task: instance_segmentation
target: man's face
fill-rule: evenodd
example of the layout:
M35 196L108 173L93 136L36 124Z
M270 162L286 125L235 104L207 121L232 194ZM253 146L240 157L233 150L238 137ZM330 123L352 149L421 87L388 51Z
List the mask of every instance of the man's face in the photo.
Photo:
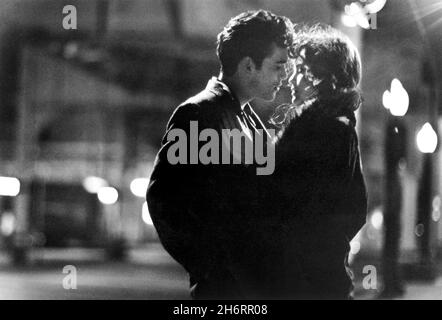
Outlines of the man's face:
M270 54L263 60L262 65L260 69L255 69L251 82L253 91L253 98L260 98L267 101L273 101L281 86L283 81L287 76L286 71L286 67L288 59L288 52L287 48L281 48L273 44Z

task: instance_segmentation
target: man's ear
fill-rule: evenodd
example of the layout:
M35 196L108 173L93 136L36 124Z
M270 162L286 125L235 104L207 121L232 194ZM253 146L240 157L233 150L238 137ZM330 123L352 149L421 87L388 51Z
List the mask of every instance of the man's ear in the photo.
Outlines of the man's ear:
M246 74L250 74L252 73L256 70L256 66L252 59L252 58L248 57L244 57L239 63L238 68L242 73Z

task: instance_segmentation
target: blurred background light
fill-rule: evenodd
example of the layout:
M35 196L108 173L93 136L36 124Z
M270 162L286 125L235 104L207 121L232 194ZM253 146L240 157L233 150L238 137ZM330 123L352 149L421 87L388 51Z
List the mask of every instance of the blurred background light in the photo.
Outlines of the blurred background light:
M100 188L97 195L99 200L104 204L110 205L116 203L118 199L118 192L115 188L111 187L103 187L101 188Z
M362 14L364 10L360 3L356 3L358 2L354 2L349 5L346 5L344 8L345 13L351 16L354 16L358 14Z
M361 245L360 241L356 240L354 240L350 242L350 249L351 247L350 252L353 256L354 255L358 254L361 248Z
M15 216L11 213L6 213L1 216L0 228L1 232L2 235L7 237L11 235L14 232L15 228Z
M438 222L440 219L440 210L433 210L432 213L432 218L434 222Z
M382 228L383 222L383 214L380 209L376 209L373 213L370 220L372 225L375 229L379 230Z
M423 153L432 153L436 150L438 142L437 134L436 133L432 127L430 123L426 122L418 133L416 138L416 142L419 150Z
M148 225L153 225L153 223L148 209L147 202L144 202L143 206L142 207L142 218L145 224L146 223Z
M19 194L20 190L20 182L17 178L13 177L0 177L0 196L16 196Z
M98 192L101 188L106 187L108 186L107 181L103 179L95 176L89 176L83 180L83 186L88 193L94 193L92 194L98 193Z
M388 0L375 0L371 2L364 6L364 9L369 13L376 13L383 9L387 1Z
M149 179L145 178L137 178L133 180L130 185L130 189L133 194L138 197L145 198L147 189L149 183Z
M409 97L408 93L405 89L402 84L397 78L392 80L391 85L390 91L386 90L383 95L382 100L383 104L385 108L390 110L391 114L394 116L403 116L407 113L409 105Z
M365 29L369 29L370 28L370 24L366 16L364 15L357 15L355 18L359 26Z
M432 207L433 205L433 210L438 210L440 209L441 201L440 196L436 196L433 198Z
M344 13L341 17L341 20L344 25L348 27L355 27L358 25L365 29L370 29L370 20L369 22L370 15L376 14L378 12L385 6L387 0L375 0L363 6L360 2L354 2L344 7Z
M415 226L415 233L417 237L421 237L424 233L424 226L423 224L419 224Z
M433 198L432 205L432 218L434 222L438 222L440 219L440 209L441 201L440 196L436 196Z
M383 105L386 109L390 109L392 104L392 99L390 91L386 90L383 95L382 99Z
M393 79L391 85L391 91L393 95L393 101L392 108L390 108L392 115L397 116L403 116L407 113L409 105L409 96L407 92L400 81L397 79Z
M343 13L341 16L341 21L343 24L344 25L348 27L356 27L357 25L357 23L355 19L351 16L347 14Z

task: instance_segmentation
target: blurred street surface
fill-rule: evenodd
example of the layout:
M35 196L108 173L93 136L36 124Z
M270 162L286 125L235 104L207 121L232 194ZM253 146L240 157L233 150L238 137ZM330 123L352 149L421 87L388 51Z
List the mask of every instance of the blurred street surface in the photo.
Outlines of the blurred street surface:
M389 298L382 298L379 293L373 290L366 290L362 289L357 292L355 299L358 300L371 300L375 299L384 300L442 300L442 277L439 276L434 282L421 282L417 281L407 282L404 286L405 291L403 295L397 297Z
M442 277L440 276L434 281L430 282L426 282L414 281L406 282L404 286L404 293L403 295L391 298L383 298L378 291L374 290L366 290L361 287L357 290L355 297L356 300L420 300L442 300Z
M26 266L12 266L4 255L0 255L0 300L29 300L40 299L49 300L72 299L92 299L113 300L117 299L138 300L164 300L189 299L187 274L162 248L160 244L150 244L140 248L131 249L125 262L111 261L105 259L104 251L97 249L46 249L33 252L31 262ZM414 300L442 300L442 273L438 272L439 276L432 282L409 281L404 283L405 294L393 299ZM380 291L371 289L367 290L363 288L360 278L356 283L355 299L360 300L380 299ZM77 271L77 289L63 289L63 280L68 274L63 274L63 268L69 265L74 266Z
M382 269L382 263L379 257L371 257L363 259L352 265L352 269L355 275L355 286L354 295L356 300L442 300L442 260L438 258L434 260L431 271L424 269L417 264L413 263L401 264L399 268L399 272L402 286L402 294L394 293L386 296L383 292L384 287ZM375 288L364 288L364 283L364 279L369 274L361 272L366 265L370 265L378 269ZM367 287L367 282L365 285Z
M33 253L33 262L27 266L16 267L6 263L4 256L0 268L0 299L31 299L126 299L130 300L147 299L167 300L172 299L188 299L188 280L187 275L182 268L177 265L158 244L153 244L144 248L131 250L126 262L106 261L102 251L95 249L48 249ZM63 268L68 265L74 265L77 270L77 289L67 290L63 288L63 279L69 274L63 274Z

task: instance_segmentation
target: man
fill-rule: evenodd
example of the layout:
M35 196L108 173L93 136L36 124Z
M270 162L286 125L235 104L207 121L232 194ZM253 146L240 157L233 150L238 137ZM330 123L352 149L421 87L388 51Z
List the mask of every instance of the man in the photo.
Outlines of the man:
M292 40L292 25L287 18L277 16L267 11L260 10L243 13L231 19L222 32L218 35L217 52L221 67L219 78L210 79L205 90L178 106L169 121L162 146L157 157L147 193L148 206L160 239L166 250L189 272L193 298L199 299L222 298L234 299L251 297L257 284L253 282L256 265L253 257L259 249L250 237L258 217L252 200L257 191L252 179L256 177L255 163L226 164L215 160L208 164L191 162L177 163L171 160L172 148L177 142L170 137L185 133L186 137L192 136L191 125L198 124L198 130L212 129L221 135L224 129L237 130L244 134L244 138L253 142L257 139L266 140L269 136L263 123L249 105L250 100L257 98L272 101L286 76L285 68L288 58L288 49ZM183 158L192 158L199 149L191 149L192 141L188 141L189 148ZM198 148L203 143L198 141Z

